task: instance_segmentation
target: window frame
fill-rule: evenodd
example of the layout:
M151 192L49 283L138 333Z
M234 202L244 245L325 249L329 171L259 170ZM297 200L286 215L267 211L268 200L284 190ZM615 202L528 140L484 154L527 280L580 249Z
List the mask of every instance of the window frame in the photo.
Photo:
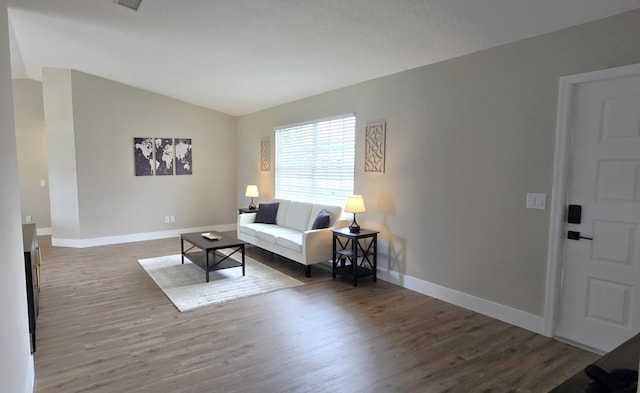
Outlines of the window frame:
M355 187L355 154L356 116L352 113L339 115L292 124L274 127L275 143L275 198L334 205L343 205L347 195L352 195Z

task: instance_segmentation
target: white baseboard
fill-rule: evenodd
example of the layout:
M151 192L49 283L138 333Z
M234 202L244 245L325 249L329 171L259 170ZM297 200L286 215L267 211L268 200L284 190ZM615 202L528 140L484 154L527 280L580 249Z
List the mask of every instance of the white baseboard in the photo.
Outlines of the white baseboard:
M141 233L102 237L83 239L71 239L52 237L51 241L53 246L77 248L82 248L106 245L117 244L141 241L152 240L176 237L183 233L206 231L212 230L217 231L230 231L236 229L236 224L226 224L222 225L178 229L163 231L145 233Z
M25 389L25 393L33 393L35 388L35 370L34 359L33 355L29 357L29 358L27 366L27 379L25 385L26 385Z
M544 321L543 317L484 299L419 279L393 271L382 268L378 268L378 278L417 292L424 294L455 305L502 321L531 331L540 334L544 334Z

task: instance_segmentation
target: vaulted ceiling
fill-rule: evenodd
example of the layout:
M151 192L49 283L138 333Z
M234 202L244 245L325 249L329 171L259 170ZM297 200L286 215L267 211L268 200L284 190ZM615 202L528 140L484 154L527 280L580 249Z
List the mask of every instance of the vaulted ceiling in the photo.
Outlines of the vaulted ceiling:
M143 0L137 12L117 4L115 0L8 0L13 78L41 79L42 67L58 67L74 69L233 115L241 115L379 77L620 13L640 7L640 0Z

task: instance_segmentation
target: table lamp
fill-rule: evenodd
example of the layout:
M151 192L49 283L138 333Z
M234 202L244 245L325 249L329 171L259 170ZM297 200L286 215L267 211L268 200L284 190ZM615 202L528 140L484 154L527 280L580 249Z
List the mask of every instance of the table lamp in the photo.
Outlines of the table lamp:
M259 194L258 189L256 185L248 185L245 192L245 196L247 197L251 197L251 202L248 208L252 210L256 210L256 206L253 199L255 197L259 197Z
M366 210L363 198L361 195L351 195L347 197L345 206L344 211L349 213L353 213L353 221L348 230L352 233L360 233L360 227L356 220L356 213L362 213L366 211Z

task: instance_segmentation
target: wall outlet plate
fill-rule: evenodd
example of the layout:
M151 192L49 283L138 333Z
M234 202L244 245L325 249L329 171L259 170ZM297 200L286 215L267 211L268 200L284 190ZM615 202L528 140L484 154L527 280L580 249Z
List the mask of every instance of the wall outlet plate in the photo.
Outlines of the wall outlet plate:
M542 193L527 193L526 200L526 208L533 209L539 209L544 210L546 207L546 194Z

